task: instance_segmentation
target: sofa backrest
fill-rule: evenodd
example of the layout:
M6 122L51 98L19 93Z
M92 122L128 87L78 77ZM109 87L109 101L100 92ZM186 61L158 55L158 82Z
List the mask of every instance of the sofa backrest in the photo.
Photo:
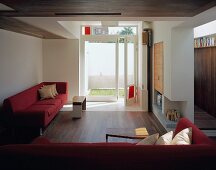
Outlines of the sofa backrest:
M38 90L43 84L41 83L39 84L34 86L19 93L4 100L3 107L4 105L4 111L8 111L15 112L23 110L30 106L37 101L39 96L38 95Z
M192 127L192 144L213 144L214 142L209 138L199 129L195 126L192 122L185 118L181 118L178 123L176 127L174 135L175 135L182 130L186 128Z
M124 144L120 143L116 144L110 143L84 144L68 144L32 144L16 145L0 146L0 154L1 166L5 165L8 169L29 169L95 169L106 170L115 169L131 170L144 169L185 169L208 169L208 167L215 167L216 151L216 147L212 145L161 145L142 145Z

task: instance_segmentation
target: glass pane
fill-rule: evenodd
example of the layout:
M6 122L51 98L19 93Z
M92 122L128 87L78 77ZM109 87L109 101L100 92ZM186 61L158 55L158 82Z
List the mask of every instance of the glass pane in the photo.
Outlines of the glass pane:
M122 98L125 96L124 89L125 84L124 83L124 61L125 63L124 58L124 39L120 39L119 42L119 85L118 83L119 87L119 97Z
M95 42L86 42L85 47L85 53L87 61L87 65L88 71L87 70L88 78L88 94L86 95L93 96L116 96L116 90L115 85L116 87L115 68L115 61L116 63L115 54L115 49L116 43L110 42L111 43Z
M126 85L134 85L134 43L132 42L128 42L128 50L127 48L128 56L128 84Z
M130 27L132 26L124 27L126 26L119 27L103 26L92 26L92 34L95 35L137 35L137 27ZM84 32L83 36L84 35L89 35L85 33L85 29ZM86 29L88 27L83 27Z
M93 35L108 35L108 27L93 27Z
M136 31L136 27L108 27L109 33L109 35L136 35L137 34Z

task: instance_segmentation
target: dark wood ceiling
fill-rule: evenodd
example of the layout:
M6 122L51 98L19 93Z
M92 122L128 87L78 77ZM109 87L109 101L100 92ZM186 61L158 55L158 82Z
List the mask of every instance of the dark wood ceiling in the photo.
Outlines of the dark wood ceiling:
M74 16L87 16L91 15L100 16L107 16L130 17L191 17L196 15L216 5L216 0L1 0L0 3L1 3L15 10L13 11L0 11L0 28L21 33L44 38L64 38L57 35L53 34L49 32L25 23L11 17L39 17Z
M207 9L216 5L216 0L1 0L1 4L2 3L14 9L16 12L2 12L1 16L2 15L11 16L56 16L56 13L72 13L72 15L84 13L91 14L91 13L101 15L99 14L106 15L111 15L115 14L128 17L190 17L195 15Z

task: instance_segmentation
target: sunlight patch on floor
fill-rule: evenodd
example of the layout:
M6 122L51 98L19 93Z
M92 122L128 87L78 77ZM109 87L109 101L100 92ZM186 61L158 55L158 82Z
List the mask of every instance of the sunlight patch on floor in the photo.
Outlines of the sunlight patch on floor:
M124 101L120 101L116 102L87 102L87 111L143 111L141 107L140 107L138 103L135 103L129 106L125 106L124 103ZM61 110L62 111L72 111L73 109L73 105L71 104L66 104L66 106L65 104Z

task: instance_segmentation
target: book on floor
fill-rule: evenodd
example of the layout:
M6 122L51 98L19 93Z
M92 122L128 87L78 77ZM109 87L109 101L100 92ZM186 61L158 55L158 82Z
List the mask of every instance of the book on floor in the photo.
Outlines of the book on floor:
M135 130L135 134L139 136L145 136L149 135L147 129L145 128L136 128Z

